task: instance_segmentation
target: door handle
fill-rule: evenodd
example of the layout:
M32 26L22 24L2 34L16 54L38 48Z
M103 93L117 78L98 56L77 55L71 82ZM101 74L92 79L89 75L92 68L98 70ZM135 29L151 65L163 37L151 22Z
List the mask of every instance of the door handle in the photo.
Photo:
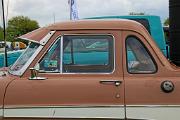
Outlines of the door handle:
M114 84L116 86L120 86L122 82L123 81L117 80L101 80L100 83L103 84L107 84L111 85Z

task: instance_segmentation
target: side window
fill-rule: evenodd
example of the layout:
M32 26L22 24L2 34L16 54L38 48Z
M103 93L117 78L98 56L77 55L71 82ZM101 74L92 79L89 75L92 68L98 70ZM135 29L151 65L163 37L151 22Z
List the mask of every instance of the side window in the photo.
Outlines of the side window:
M50 48L41 60L36 66L37 68L38 66L39 71L42 72L60 72L60 38L56 40L56 41Z
M96 72L100 73L105 72L111 72L113 69L113 64L114 59L113 52L113 37L108 35L70 35L68 36L64 36L63 43L63 72L79 72L77 73L85 72L83 73L90 72Z
M127 60L127 65L128 63L127 68L129 73L152 73L156 72L156 67L150 55L144 45L135 37L128 37L126 40L126 44Z

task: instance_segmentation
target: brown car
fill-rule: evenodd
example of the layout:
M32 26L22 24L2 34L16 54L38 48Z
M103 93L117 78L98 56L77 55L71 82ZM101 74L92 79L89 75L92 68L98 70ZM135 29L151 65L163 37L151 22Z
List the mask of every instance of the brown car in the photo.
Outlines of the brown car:
M1 71L0 84L0 113L1 119L8 120L21 120L25 119L34 120L44 119L48 120L57 119L123 119L172 120L180 120L180 69L169 62L163 55L152 39L150 35L142 25L136 22L128 20L85 20L83 21L72 21L56 24L36 30L20 37L21 39L31 41L28 47L15 63L7 70Z

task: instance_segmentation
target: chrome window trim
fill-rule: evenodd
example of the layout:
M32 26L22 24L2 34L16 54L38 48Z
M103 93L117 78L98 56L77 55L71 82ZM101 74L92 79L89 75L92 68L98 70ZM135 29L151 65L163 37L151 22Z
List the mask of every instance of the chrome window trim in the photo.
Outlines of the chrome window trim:
M39 42L38 44L40 44L40 45L35 52L26 63L21 69L17 71L13 71L9 70L9 73L13 75L22 76L26 70L33 61L35 58L40 52L43 48L44 46L47 42L43 45L42 46ZM52 36L55 32L56 31L51 31L41 40L46 41L44 40L48 41ZM19 60L22 55L22 53L19 58L18 58L14 64ZM36 41L35 43L37 43Z
M51 37L53 34L54 36L55 31L50 31L40 42L40 44L44 46L45 44L46 46L46 44Z
M154 74L158 72L158 67L157 63L152 55L152 53L147 49L147 45L146 45L141 41L143 40L138 37L136 36L138 35L127 35L125 39L125 48L126 54L125 52L126 56L125 58L126 58L125 62L126 60L126 70L128 73L129 74L135 74L133 75L140 74ZM149 71L151 72L147 71L142 71L134 72L134 73L129 71L128 66L127 62L128 64L128 56L127 47L127 43L126 43L129 37L130 38L131 37L134 37L143 47L150 57L153 63L153 65L154 65L156 70L154 71Z
M55 39L49 46L45 52L41 55L39 60L38 61L35 65L34 67L41 62L41 61L48 51L56 42L56 41L60 39L61 40L62 38L64 36L60 35L59 36L55 38ZM62 69L60 65L60 68L58 72L48 71L42 71L44 72L40 71L39 72L38 74L47 74L45 73L52 74L60 74L61 73L61 69ZM62 46L60 46L60 50L61 50ZM60 51L60 56L61 56L61 52ZM61 42L60 40L60 45L61 43ZM62 64L61 62L60 64Z
M9 109L13 108L11 109L18 108L79 108L90 107L88 108L95 107L180 107L180 105L172 105L174 104L170 105L144 105L146 104L142 105L125 105L127 106L121 105L113 105L109 104L111 105L64 105L56 106L58 105L54 106L26 106L22 105L18 106L15 105L5 106L5 109Z
M63 38L65 37L61 36L61 37L60 41L61 39L60 43L61 45L60 46L60 51L61 49L60 54L60 73L63 73L63 66L62 68L63 64Z
M60 52L61 56L60 60L61 58L60 72L57 73L56 71L56 73L45 71L46 72L42 71L44 72L39 72L39 74L49 74L56 75L63 74L61 75L66 74L72 75L75 74L100 74L98 75L105 74L113 74L115 72L116 66L115 67L116 61L116 55L115 57L116 53L115 48L115 43L116 41L114 35L107 33L109 34L90 34L86 33L88 34L84 33L86 34L82 33L84 34L64 34L57 36L55 40L54 41L58 40L57 39L61 37L60 41L61 40L60 44L61 42L61 50ZM79 35L85 36L89 36L87 35L91 36L100 35L98 36L103 35L109 36L108 35L112 37L113 43L113 58L114 56L113 60L114 58L113 63L114 61L113 65L113 68L111 72L105 72L101 73L95 72L86 72L88 73L84 72L80 72L72 73L74 72L70 73L63 73L63 61L62 63L63 59L63 36L67 36L65 35L74 35L81 36ZM43 58L46 53L46 51L41 57L37 63L39 63L42 58ZM54 42L50 45L51 47ZM50 49L50 47L47 48Z
M58 105L54 106L26 106L22 105L18 106L12 105L14 106L5 106L5 109L9 109L22 108L85 108L89 107L87 108L100 107L126 107L123 105L113 105L109 104L111 105L62 105L56 106Z
M62 71L62 74L71 74L69 75L74 74L113 74L115 71L115 67L116 61L115 58L116 58L115 54L116 56L115 51L115 41L116 41L114 36L111 34L63 34L63 36L68 35L74 35L81 36L79 35L89 36L87 35L92 36L90 35L95 36L95 35L99 36L103 35L107 36L111 36L112 37L113 45L113 57L114 61L113 59L114 64L113 62L113 68L111 72L104 72L100 73L96 72L78 72L72 73L74 72L68 73L63 73Z

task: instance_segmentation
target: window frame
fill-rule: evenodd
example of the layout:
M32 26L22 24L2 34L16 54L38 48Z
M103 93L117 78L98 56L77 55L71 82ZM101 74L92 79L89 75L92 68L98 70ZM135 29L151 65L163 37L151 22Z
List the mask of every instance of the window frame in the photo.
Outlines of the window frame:
M129 35L125 37L125 47L126 61L126 69L129 74L154 74L158 72L158 67L156 62L154 58L149 50L148 48L147 50L147 46L143 43L141 39L135 35ZM136 40L140 42L140 43L144 48L150 57L155 67L155 71L151 72L140 72L134 73L129 71L128 66L128 60L127 45L127 39L129 38L132 37L136 38Z
M115 37L111 34L65 34L61 35L64 37L65 36L108 36L112 37L112 48L110 48L109 55L110 53L112 50L112 55L110 56L112 56L112 60L109 60L113 63L111 63L112 67L111 65L112 70L111 68L110 72L63 72L63 63L62 64L62 68L61 66L62 70L61 73L64 74L110 74L114 73L115 69ZM63 58L63 54L64 56L63 51L62 49L61 54L62 55L61 58ZM63 44L61 44L61 48L63 49ZM63 39L64 40L63 38L61 42L63 43ZM64 60L61 61L62 63L63 61Z
M51 50L51 48L58 39L60 40L60 51L61 49L60 54L60 68L59 72L48 72L50 71L39 72L39 74L113 74L115 71L115 61L116 63L115 56L115 36L114 38L113 34L106 34L102 33L104 34L63 34L56 37L52 43L41 57L36 64L38 64L44 57L48 51L50 48ZM76 36L74 35L79 36L104 36L102 35L107 36L111 36L112 38L112 56L111 54L112 58L112 68L110 72L63 72L63 46L64 36Z
M52 44L50 44L46 51L44 52L44 54L42 54L42 56L40 58L37 63L35 64L35 66L34 66L36 68L37 64L40 64L40 63L44 58L46 56L47 52L53 47L53 45L55 45L56 42L58 42L58 40L60 40L60 42L59 43L61 44L61 39L62 39L62 36L59 36L55 38L55 40L53 41ZM53 71L41 71L40 69L39 72L40 74L44 74L44 73L52 73L52 74L58 74L61 73L61 64L60 64L60 66L59 66L59 71L58 72L53 72ZM61 57L61 51L60 51L60 54L59 57ZM60 49L61 50L61 45L59 45ZM60 62L60 63L62 63Z

